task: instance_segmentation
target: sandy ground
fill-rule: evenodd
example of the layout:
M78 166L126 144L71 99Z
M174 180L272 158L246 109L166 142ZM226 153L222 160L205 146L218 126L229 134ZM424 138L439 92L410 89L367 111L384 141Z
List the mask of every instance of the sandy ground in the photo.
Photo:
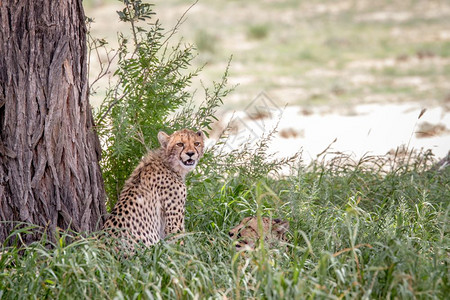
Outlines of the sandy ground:
M271 153L276 153L275 157L288 157L299 151L303 152L302 158L304 163L308 163L313 160L326 149L328 153L338 152L351 155L357 160L365 155L384 155L401 147L405 146L409 149L425 150L430 149L437 158L443 158L450 149L450 112L440 107L429 108L418 118L424 108L415 103L393 104L372 104L355 106L351 110L341 111L334 111L329 108L317 108L312 111L296 106L281 107L276 106L267 98L262 96L254 101L245 111L238 111L226 114L219 119L222 126L231 120L232 134L226 146L230 149L242 147L242 143L248 141L257 142L261 136L277 126L277 131L269 149ZM327 155L328 159L334 155Z

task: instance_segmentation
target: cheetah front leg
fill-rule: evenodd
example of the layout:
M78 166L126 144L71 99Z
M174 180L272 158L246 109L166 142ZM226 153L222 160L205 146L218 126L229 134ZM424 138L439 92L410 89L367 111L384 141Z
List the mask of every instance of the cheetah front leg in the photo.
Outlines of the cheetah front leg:
M165 213L165 234L166 236L170 235L167 241L169 243L176 243L179 239L183 237L184 227L184 201L182 205L178 206L174 205L169 201L169 205L167 205ZM182 245L184 244L183 241L178 242Z
M166 191L163 203L164 207L164 212L165 226L164 231L166 235L168 235L183 232L185 228L184 223L185 210L186 188L182 185L175 186L168 191Z
M185 214L186 187L183 183L178 183L166 189L163 192L163 202L162 202L164 210L163 214L165 226L164 227L164 232L166 236L171 235L177 234L176 236L172 236L169 240L171 242L177 241L180 237L179 233L184 232L185 228L184 220Z
M184 225L184 217L185 213L184 202L175 204L170 200L168 198L168 204L165 208L165 232L166 236L172 234L183 232L185 228Z

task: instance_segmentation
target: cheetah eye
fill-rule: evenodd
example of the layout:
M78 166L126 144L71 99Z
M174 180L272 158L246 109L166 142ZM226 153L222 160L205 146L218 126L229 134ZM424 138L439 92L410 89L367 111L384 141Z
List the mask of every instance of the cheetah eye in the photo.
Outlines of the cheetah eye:
M184 145L184 144L180 142L180 143L175 144L180 147L183 147Z
M200 142L196 142L195 141L194 146L198 147L200 144Z

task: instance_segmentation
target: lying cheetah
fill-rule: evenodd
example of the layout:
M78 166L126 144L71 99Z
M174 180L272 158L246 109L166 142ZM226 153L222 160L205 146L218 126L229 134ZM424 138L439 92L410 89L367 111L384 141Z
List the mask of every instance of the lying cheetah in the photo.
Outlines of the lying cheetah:
M109 218L104 225L104 229L111 234L124 238L127 244L131 242L142 243L148 246L153 245L170 234L184 231L184 223L186 188L184 181L186 174L194 169L203 154L204 148L204 134L200 131L196 132L186 129L175 132L170 136L163 132L158 132L158 137L161 147L148 153L139 164L126 182L118 200Z
M246 217L235 227L229 231L229 236L234 239L237 240L236 245L236 249L239 250L247 248L248 249L254 249L256 243L260 238L260 230L258 227L258 221L257 217ZM266 217L262 217L261 219L262 225L262 229L264 237L264 241L269 243L269 246L273 245L280 241L286 241L285 233L289 230L289 223L286 221L278 219L273 219Z

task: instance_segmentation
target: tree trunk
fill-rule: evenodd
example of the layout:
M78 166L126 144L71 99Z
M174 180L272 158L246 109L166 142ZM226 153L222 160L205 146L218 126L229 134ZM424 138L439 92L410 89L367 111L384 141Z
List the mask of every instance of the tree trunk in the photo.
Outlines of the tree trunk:
M101 227L105 212L105 196L102 177L98 162L101 152L98 138L93 128L92 112L88 100L87 55L85 18L81 0L0 0L0 222L0 241L4 241L18 222L32 223L43 227L50 234L58 227L64 229L70 228L76 231L91 231ZM39 238L40 234L26 235L26 243Z

